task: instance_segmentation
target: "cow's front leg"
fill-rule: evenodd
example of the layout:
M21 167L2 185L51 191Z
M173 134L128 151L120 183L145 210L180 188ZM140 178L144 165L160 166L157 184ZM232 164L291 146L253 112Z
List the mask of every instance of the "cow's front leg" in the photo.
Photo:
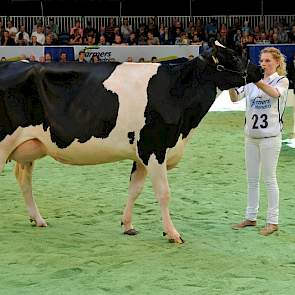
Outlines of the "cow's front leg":
M153 154L150 158L148 165L148 172L151 178L152 183L155 194L159 202L162 216L163 223L164 235L167 236L170 242L182 243L184 242L180 235L174 226L171 219L169 209L170 191L168 182L167 173L166 162L159 164L157 160Z
M30 217L36 224L36 226L41 227L46 227L47 225L46 221L41 216L37 206L32 195L32 178L33 162L29 162L25 164L21 165L21 164L17 162L15 168L15 175L18 182L25 201L28 212Z
M136 235L137 233L132 224L132 212L134 204L137 198L141 192L143 188L147 173L147 171L145 167L140 163L133 162L133 165L130 177L130 180L128 192L128 198L126 206L123 213L122 220L122 225L124 229L124 234L132 235Z

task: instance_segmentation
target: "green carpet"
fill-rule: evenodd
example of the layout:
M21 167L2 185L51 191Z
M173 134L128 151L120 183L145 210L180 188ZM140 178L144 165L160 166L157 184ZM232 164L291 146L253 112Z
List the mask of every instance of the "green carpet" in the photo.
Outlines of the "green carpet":
M246 181L244 159L243 132L244 112L208 113L202 122L187 147L184 156L178 167L169 172L169 181L172 194L170 208L174 224L186 242L182 245L171 244L163 237L159 206L156 202L149 179L134 209L134 224L139 233L136 237L121 234L120 219L127 197L127 190L132 162L128 161L103 165L76 167L62 165L47 157L36 162L34 174L34 190L39 209L49 224L48 228L37 228L30 225L24 204L13 174L13 163L8 163L0 177L0 213L1 217L0 234L0 295L8 295L118 294L156 295L167 294L252 294L295 294L295 217L294 178L295 150L284 146L281 153L278 169L278 178L280 189L280 229L278 233L268 237L259 236L258 231L265 223L267 201L263 184L261 192L261 208L257 227L238 231L231 230L231 224L243 220L246 201ZM292 132L292 109L288 107L285 117L284 139Z

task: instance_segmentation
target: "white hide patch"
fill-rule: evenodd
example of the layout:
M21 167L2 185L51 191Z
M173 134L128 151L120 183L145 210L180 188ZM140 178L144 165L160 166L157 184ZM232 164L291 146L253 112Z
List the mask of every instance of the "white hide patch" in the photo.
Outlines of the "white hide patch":
M105 88L117 94L119 99L119 112L115 128L111 132L110 137L115 136L117 138L122 136L126 138L126 131L135 131L135 140L138 141L139 132L145 124L144 112L147 104L147 89L149 81L156 73L160 64L150 63L151 64L137 63L128 63L126 62L116 67L115 71L111 75L103 84Z

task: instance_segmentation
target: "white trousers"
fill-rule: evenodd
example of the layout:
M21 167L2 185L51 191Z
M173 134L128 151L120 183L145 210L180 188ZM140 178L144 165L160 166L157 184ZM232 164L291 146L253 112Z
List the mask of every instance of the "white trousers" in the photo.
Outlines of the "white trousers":
M268 198L267 223L278 224L279 208L279 190L277 182L276 171L279 156L281 148L281 135L268 138L256 139L245 137L245 155L248 184L248 199L246 211L246 219L252 220L256 221L259 207L259 194L260 196L259 187L260 174L262 171L262 174L266 187Z

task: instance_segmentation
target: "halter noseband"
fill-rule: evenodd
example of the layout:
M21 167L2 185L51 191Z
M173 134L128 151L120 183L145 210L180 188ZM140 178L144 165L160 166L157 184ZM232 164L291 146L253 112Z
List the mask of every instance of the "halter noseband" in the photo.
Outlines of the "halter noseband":
M249 58L247 61L247 64L244 71L238 71L229 69L224 66L220 64L219 63L218 59L212 55L212 58L216 66L216 70L220 72L229 72L239 74L241 75L245 82L245 86L247 84L246 80L248 75L247 72L248 66L250 62ZM206 62L206 61L203 56L199 55L198 58L204 62Z

